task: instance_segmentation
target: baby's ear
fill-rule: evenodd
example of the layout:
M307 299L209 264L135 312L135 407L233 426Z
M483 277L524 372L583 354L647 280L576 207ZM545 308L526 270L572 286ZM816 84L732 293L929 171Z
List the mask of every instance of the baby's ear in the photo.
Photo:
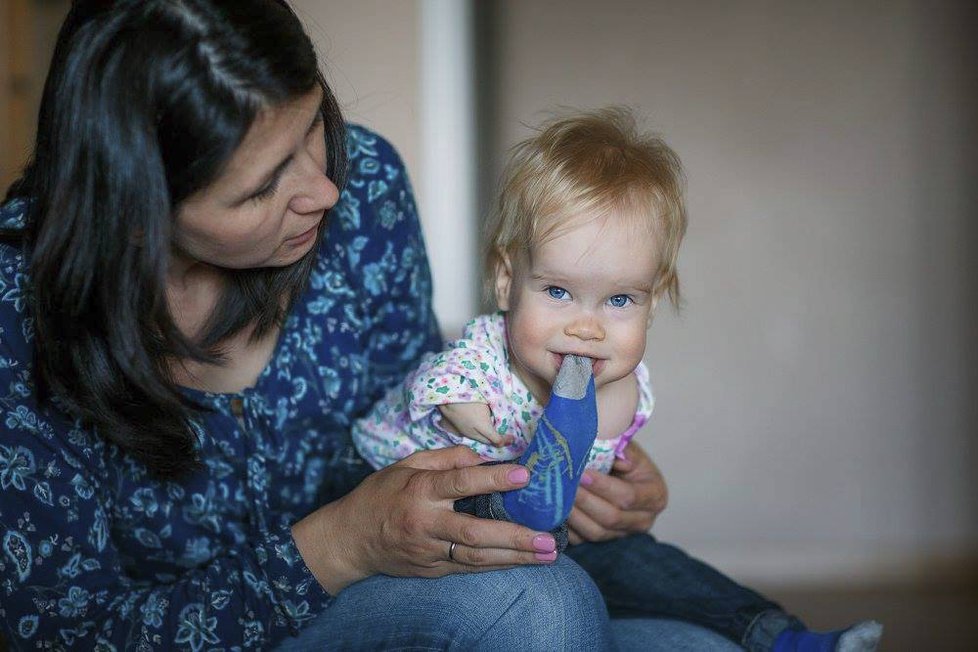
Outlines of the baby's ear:
M500 251L498 254L495 269L495 283L494 283L496 303L500 311L508 311L510 306L510 292L513 280L513 272L511 259L506 252Z

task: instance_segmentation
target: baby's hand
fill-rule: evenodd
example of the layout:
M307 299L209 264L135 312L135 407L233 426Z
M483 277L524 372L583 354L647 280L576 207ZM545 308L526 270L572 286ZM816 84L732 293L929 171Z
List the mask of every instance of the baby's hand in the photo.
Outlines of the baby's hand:
M438 408L443 418L442 425L446 430L493 446L500 447L512 444L516 439L511 435L500 435L493 427L490 409L487 404L474 402L439 405Z

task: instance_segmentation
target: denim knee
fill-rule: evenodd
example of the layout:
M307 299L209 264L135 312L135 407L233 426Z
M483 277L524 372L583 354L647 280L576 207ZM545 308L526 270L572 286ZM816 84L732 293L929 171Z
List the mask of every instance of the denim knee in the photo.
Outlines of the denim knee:
M610 627L606 607L599 591L585 571L568 557L560 556L556 562L549 566L519 568L506 572L515 574L507 580L519 582L519 588L508 605L500 605L493 623L484 633L476 647L481 650L520 649L558 649L607 650L612 648Z
M331 608L306 626L297 639L284 640L277 651L302 652L326 649L359 650L393 649L406 650L506 650L529 649L605 650L611 648L611 635L606 608L598 590L584 570L563 554L550 566L525 566L493 572L450 575L439 579L372 577L352 585L338 595Z

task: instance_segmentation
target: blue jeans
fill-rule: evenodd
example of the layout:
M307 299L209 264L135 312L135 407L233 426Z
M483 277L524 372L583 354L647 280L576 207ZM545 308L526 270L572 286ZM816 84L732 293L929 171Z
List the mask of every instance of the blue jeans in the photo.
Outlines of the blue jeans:
M721 609L742 609L744 614L773 605L681 552L646 535L635 535L614 541L573 546L552 565L520 567L504 571L449 576L437 579L372 577L346 588L331 607L294 637L281 642L278 650L379 649L412 650L471 649L644 650L652 652L728 652L742 648L705 627L717 628L712 619L698 615L695 603L705 587ZM350 492L371 470L350 445L348 453L331 465L321 492L323 504ZM744 626L744 617L733 620L734 631ZM694 587L684 585L687 580L694 581Z
M507 570L473 574L457 574L435 579L374 576L350 586L340 593L330 608L302 630L297 638L285 639L277 649L281 651L360 650L611 650L612 646L607 612L599 592L585 572L570 559L562 556L550 566L526 566Z
M569 547L565 553L585 569L594 580L604 597L611 618L662 618L675 619L707 628L750 650L769 650L778 634L787 627L803 627L801 621L785 613L780 606L757 593L735 582L707 564L693 558L674 546L660 542L647 534L638 534L603 543L587 543Z
M278 652L337 650L620 650L645 650L666 652L701 651L729 652L742 649L713 632L680 621L634 618L609 622L603 598L585 572L569 558L562 555L553 565L521 567L503 571L453 575L437 579L372 577L350 586L339 595L330 609L304 628L297 638L289 638L279 644Z
M616 649L620 652L740 652L744 649L716 633L684 621L656 618L611 619L611 627Z

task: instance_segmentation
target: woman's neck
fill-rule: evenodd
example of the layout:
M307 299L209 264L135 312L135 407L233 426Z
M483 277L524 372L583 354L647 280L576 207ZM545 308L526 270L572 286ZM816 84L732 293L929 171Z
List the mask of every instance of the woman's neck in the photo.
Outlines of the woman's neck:
M171 376L176 384L217 393L236 393L253 386L273 355L279 332L278 328L273 329L259 340L252 340L255 325L251 324L220 343L221 362L215 365L188 360L171 360L170 365ZM176 325L184 335L193 341L200 341L220 300L227 281L227 271L204 263L179 261L172 266L167 276L167 298L169 310Z
M210 318L218 304L226 280L222 270L200 262L188 263L175 260L167 274L166 295L169 310L174 322L185 337L195 341L204 335L203 330L209 322Z

